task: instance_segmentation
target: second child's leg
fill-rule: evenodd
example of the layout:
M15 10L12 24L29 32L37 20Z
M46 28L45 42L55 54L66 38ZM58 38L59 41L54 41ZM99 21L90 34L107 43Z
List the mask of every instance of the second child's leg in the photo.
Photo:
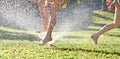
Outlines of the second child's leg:
M114 18L114 22L110 24L106 25L97 32L92 35L91 36L91 37L95 44L97 44L99 36L100 36L106 32L112 29L120 26L120 14L119 16L120 10L120 6L117 2L117 0L114 0L109 7L110 7L111 10L113 7L116 7Z
M91 35L91 37L93 40L96 45L99 37L99 36L112 29L120 26L120 21L118 24L118 22L114 22L116 23L113 23L106 25L97 32L95 34Z

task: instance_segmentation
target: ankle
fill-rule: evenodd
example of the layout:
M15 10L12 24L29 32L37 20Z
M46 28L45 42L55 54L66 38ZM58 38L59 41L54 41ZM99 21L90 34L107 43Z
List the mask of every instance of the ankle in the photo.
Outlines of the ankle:
M91 36L97 37L101 36L97 33L96 33Z

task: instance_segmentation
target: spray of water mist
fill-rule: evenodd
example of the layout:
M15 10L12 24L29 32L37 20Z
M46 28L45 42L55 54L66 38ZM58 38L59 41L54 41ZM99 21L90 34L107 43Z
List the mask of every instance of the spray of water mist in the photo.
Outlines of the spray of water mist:
M16 29L20 29L30 31L34 31L42 27L42 22L37 5L32 5L31 0L0 0L0 24L1 26L5 26ZM78 31L82 29L86 28L91 24L92 18L91 19L92 14L92 10L94 10L96 5L96 4L92 2L93 3L84 3L78 6L76 6L70 9L66 10L62 10L58 12L57 17L57 23L54 29L55 32L59 32L59 34L54 34L54 31L53 34L53 41L50 42L53 43L59 38L61 38L66 35L67 32L74 31ZM46 33L42 33L38 36L43 39Z
M58 12L58 17L57 24L54 31L59 31L59 34L55 35L53 33L53 41L49 42L53 44L57 39L62 38L65 36L66 36L67 33L73 31L78 31L82 30L86 28L91 24L92 24L92 11L95 10L96 6L97 5L92 5L96 3L93 2L91 3L83 3L82 5L78 6L77 6L66 11L65 10L61 12Z
M41 27L42 22L40 16L39 15L39 11L36 5L32 5L31 1L29 0L1 0L0 3L0 16L1 18L0 19L1 23L0 21L1 24L0 25L6 26L11 28L18 29L26 30L33 31Z

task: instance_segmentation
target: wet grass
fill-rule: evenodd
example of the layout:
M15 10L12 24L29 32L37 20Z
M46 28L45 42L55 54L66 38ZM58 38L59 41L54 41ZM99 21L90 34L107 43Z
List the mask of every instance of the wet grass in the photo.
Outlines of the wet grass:
M0 27L0 59L120 59L120 29L118 28L112 30L106 33L99 38L99 43L98 45L94 45L91 39L90 40L90 35L97 31L98 30L103 26L113 21L113 14L111 13L99 11L94 11L95 15L94 17L93 15L93 24L89 26L87 30L83 30L76 32L69 32L65 34L66 35L61 38L57 38L59 39L53 44L56 45L52 48L50 48L46 45L42 47L40 46L38 46L39 40L40 39L34 36L29 32L18 30L11 29L3 27ZM103 24L104 25L99 25L101 24ZM36 39L37 40L32 40L34 39ZM97 23L98 25L96 25ZM29 40L30 38L31 40Z

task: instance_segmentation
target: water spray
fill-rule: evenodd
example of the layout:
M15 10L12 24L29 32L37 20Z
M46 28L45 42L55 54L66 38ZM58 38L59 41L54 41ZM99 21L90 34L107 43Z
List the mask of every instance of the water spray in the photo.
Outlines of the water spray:
M31 0L0 0L0 25L3 26L9 27L15 29L20 29L29 31L33 31L32 32L37 30L37 29L41 28L43 24L41 18L39 14L40 13L38 9L38 6L36 5L32 5ZM57 17L57 23L54 30L53 35L53 41L49 42L52 44L59 38L60 38L66 35L67 32L76 31L78 31L82 29L86 28L91 24L92 20L92 11L96 8L96 4L94 3L82 3L81 1L82 4L78 6L76 6L68 10L64 9L58 12ZM42 33L38 35L40 36L39 37L43 39L45 35L44 34L46 33ZM60 34L55 34L54 36L54 32L58 32ZM92 5L94 4L94 6L90 6Z

